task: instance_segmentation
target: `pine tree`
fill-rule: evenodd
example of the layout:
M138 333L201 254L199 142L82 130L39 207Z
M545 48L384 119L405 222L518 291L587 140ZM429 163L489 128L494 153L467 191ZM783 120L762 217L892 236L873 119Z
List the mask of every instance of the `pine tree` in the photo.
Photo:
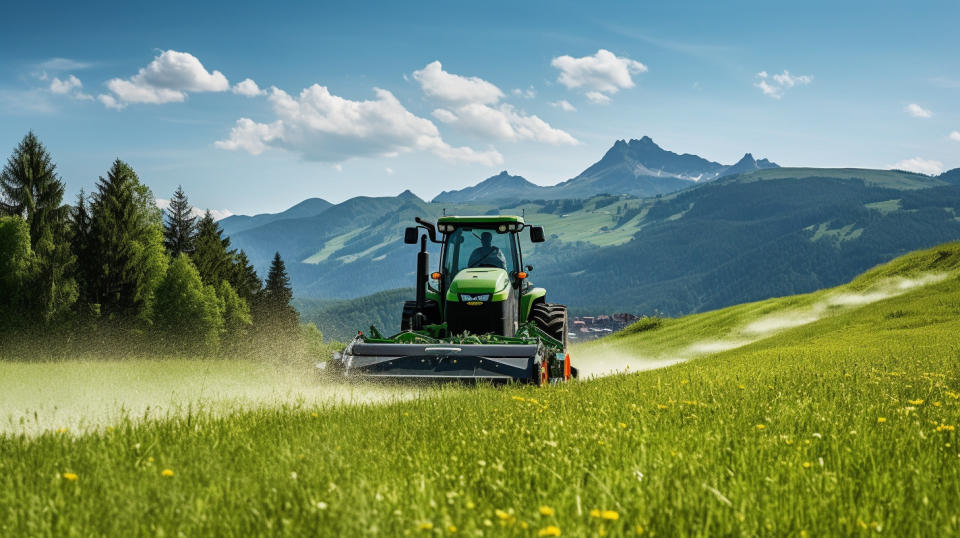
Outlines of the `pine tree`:
M192 209L184 192L179 185L166 211L166 219L164 225L165 246L169 254L174 257L182 253L191 254L194 250L194 238L197 232L197 217L192 215Z
M125 317L140 315L147 311L153 292L167 266L163 245L161 217L148 188L140 183L136 173L125 163L117 158L104 178L100 177L91 205L90 254L99 266L93 282L89 283L91 295L100 306L103 314Z
M23 216L28 224L30 232L31 246L35 250L44 233L49 231L53 235L58 235L64 224L68 209L62 202L65 186L56 173L56 167L49 153L32 131L25 136L9 158L0 175L0 188L4 201L0 201L0 214Z
M206 285L218 286L222 280L232 280L235 251L229 249L231 239L222 237L222 230L208 210L198 224L194 244L195 249L191 256L193 262L200 274L202 280Z
M256 325L272 334L280 333L285 334L291 334L298 329L299 321L299 315L290 303L292 299L292 289L289 276L286 271L285 264L277 251L272 261L264 287L258 296Z
M91 219L86 193L82 189L78 195L76 204L70 209L69 218L69 236L71 251L76 258L74 270L78 283L81 306L94 302L90 292L90 286L95 280L98 269L97 262L91 252Z
M263 284L244 251L241 249L235 258L233 268L233 274L230 281L239 296L251 305L261 289Z
M28 226L31 246L36 259L37 272L34 281L29 288L32 297L29 303L36 314L48 321L66 310L76 299L77 294L75 281L68 276L74 259L69 250L66 226L69 207L63 204L64 185L56 173L56 166L45 147L32 131L25 136L0 172L0 214L23 216Z

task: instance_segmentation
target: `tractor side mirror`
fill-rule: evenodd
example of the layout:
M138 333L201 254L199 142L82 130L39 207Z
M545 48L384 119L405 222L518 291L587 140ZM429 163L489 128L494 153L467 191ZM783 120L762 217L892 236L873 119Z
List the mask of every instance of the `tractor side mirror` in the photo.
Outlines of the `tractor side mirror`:
M404 235L404 244L417 244L419 237L418 227L406 227Z
M532 272L534 268L532 265L526 265L526 268L527 272Z
M540 243L545 241L544 231L542 226L531 226L530 231L530 238L533 243Z

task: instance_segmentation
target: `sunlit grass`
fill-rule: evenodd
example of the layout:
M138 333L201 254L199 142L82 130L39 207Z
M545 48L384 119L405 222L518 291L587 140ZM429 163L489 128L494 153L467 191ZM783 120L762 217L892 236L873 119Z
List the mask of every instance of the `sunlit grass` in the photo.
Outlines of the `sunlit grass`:
M34 436L6 434L0 443L0 535L143 534L479 535L553 536L616 535L841 535L936 536L960 533L956 500L960 494L960 280L950 267L916 263L918 272L948 272L944 279L859 308L848 308L734 349L662 369L546 388L448 387L404 401L341 406L291 402L228 413L189 412L168 418L126 419L85 435L50 430ZM623 349L650 349L650 340L680 347L770 315L769 304L758 304L677 320L622 338ZM790 307L807 307L809 298L793 298ZM588 348L579 348L580 361L589 361ZM90 377L62 383L91 383Z

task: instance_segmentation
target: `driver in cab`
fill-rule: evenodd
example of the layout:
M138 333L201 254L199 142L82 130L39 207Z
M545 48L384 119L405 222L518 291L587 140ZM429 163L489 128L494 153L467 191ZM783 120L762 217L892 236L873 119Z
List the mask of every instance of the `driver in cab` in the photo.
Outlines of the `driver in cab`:
M468 264L469 267L497 267L502 269L506 269L506 261L504 256L498 247L492 245L492 232L485 231L480 235L481 246L477 248L471 253Z

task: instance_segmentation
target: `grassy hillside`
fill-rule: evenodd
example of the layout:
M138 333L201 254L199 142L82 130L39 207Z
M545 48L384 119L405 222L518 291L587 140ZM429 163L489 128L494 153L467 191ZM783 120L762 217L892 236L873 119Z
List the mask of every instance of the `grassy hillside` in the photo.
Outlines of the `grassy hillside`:
M294 299L294 305L300 313L302 322L314 322L322 332L326 341L332 340L345 342L354 336L359 329L365 331L372 324L385 333L392 334L400 331L401 315L404 302L415 298L415 290L410 287L376 293L362 298L349 300L324 300Z
M78 435L50 432L36 437L0 436L0 534L250 534L593 535L836 535L840 534L945 535L960 533L955 501L960 493L960 242L913 255L867 273L850 286L638 326L616 340L577 348L573 355L583 366L621 352L638 357L673 356L698 344L722 342L742 346L715 354L702 344L697 359L664 369L545 388L447 388L388 405L320 406L301 404L250 410L226 416L191 410L174 419L125 421L103 431ZM750 343L727 341L745 335L755 340ZM820 317L797 318L811 309Z

